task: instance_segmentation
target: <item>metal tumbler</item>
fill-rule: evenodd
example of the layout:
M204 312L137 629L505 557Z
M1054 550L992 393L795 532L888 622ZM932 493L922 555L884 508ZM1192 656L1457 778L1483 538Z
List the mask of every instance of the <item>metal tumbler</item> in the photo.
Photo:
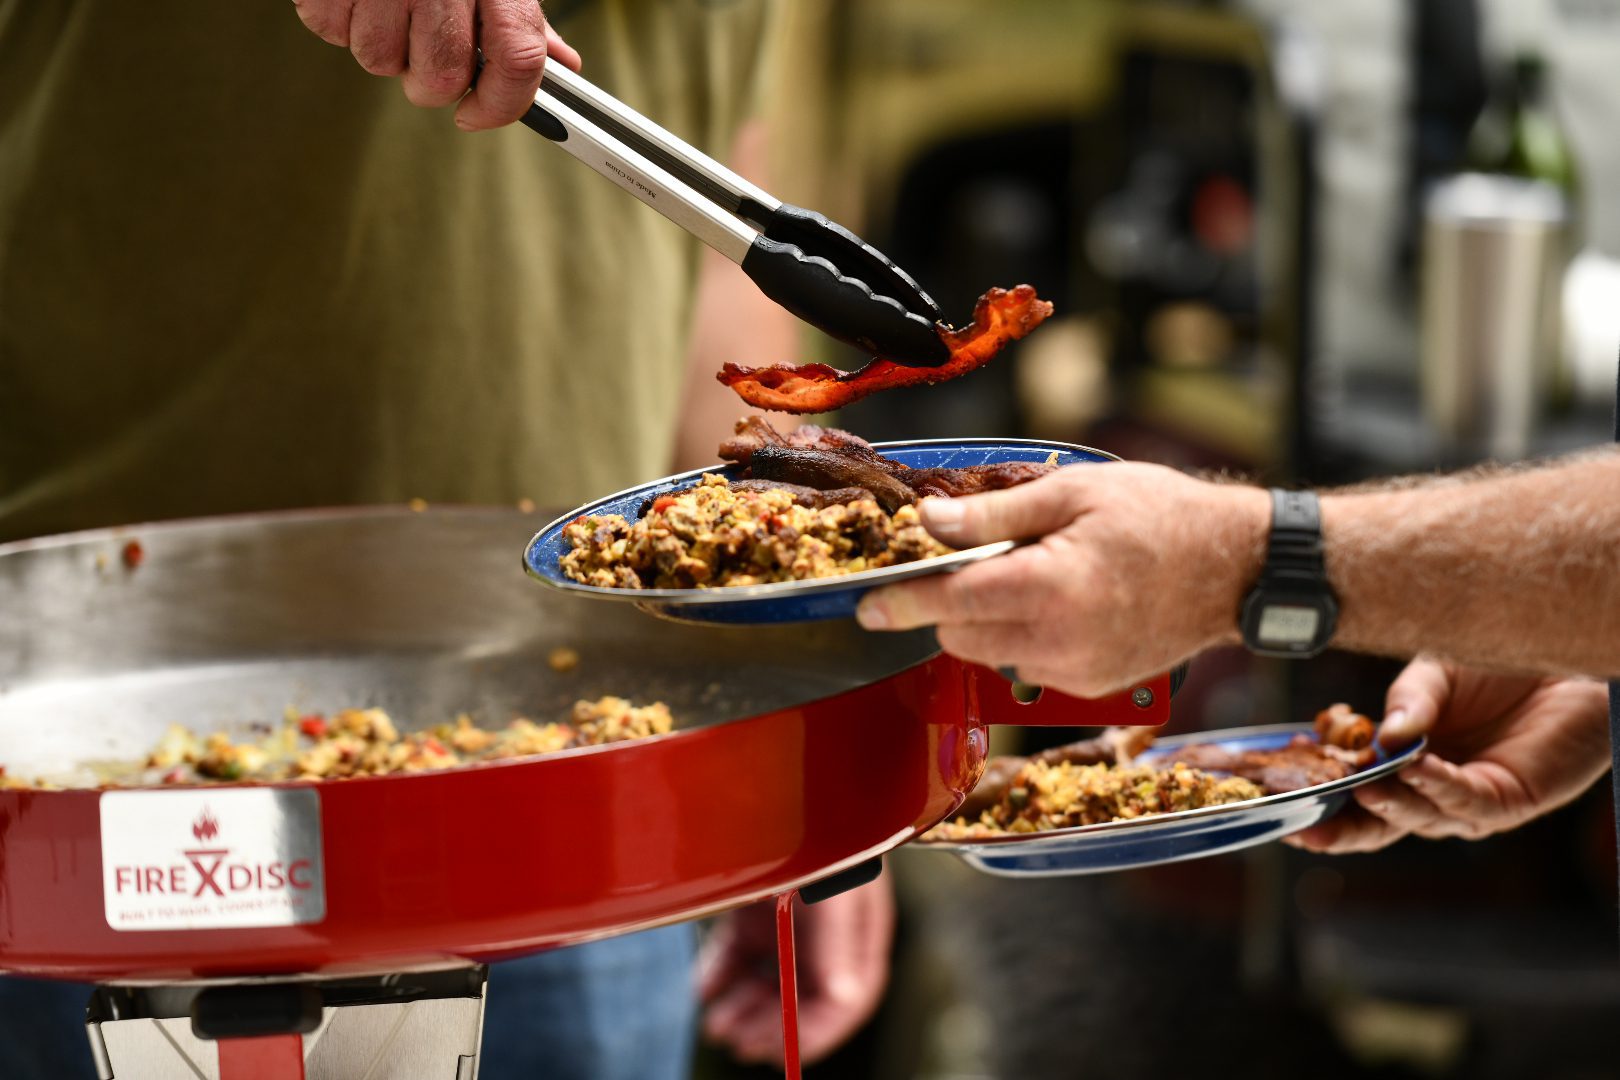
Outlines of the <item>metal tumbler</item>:
M1567 257L1570 208L1563 191L1550 183L1498 175L1464 174L1438 183L1426 199L1422 305L1421 385L1424 410L1444 455L1454 460L1489 458L1514 461L1528 455L1536 426L1558 382L1558 294Z

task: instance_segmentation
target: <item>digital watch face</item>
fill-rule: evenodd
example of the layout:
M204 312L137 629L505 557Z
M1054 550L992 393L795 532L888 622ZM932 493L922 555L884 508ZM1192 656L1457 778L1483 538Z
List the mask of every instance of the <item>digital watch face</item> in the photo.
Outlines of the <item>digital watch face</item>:
M1315 607L1271 603L1263 608L1256 631L1256 636L1262 645L1270 648L1297 649L1308 647L1314 642L1322 621L1322 613Z
M1264 655L1289 656L1313 656L1324 647L1333 630L1337 612L1336 604L1331 595L1274 592L1254 593L1247 599L1243 613L1244 642L1253 650Z

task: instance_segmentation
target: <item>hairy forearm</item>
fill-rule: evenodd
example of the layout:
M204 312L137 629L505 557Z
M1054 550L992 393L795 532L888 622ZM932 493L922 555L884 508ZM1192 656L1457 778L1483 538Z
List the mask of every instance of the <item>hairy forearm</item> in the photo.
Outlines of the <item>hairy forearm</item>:
M1537 467L1325 495L1322 499L1327 574L1341 602L1336 645L1349 649L1403 656L1428 653L1467 663L1535 672L1620 676L1620 451L1605 449Z

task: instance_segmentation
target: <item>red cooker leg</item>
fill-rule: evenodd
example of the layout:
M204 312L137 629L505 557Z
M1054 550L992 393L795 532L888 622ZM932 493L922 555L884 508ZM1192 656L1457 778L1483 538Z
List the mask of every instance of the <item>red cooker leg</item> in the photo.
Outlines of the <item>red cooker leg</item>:
M801 1074L799 1059L796 972L796 959L794 945L793 905L796 893L788 892L777 896L777 935L781 1002L784 1045L784 1062L785 1080L800 1080Z
M223 1039L217 1043L220 1080L305 1080L303 1037L297 1034L288 1034L247 1038Z

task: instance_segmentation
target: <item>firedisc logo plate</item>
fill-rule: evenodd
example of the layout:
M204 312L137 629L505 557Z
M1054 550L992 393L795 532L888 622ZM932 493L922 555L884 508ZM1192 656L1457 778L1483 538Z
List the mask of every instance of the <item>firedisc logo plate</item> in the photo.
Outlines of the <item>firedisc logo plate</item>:
M321 921L325 914L319 800L316 791L305 789L196 789L169 791L108 791L99 797L105 918L113 930L128 931L287 926Z

